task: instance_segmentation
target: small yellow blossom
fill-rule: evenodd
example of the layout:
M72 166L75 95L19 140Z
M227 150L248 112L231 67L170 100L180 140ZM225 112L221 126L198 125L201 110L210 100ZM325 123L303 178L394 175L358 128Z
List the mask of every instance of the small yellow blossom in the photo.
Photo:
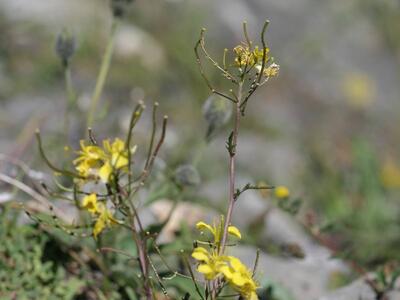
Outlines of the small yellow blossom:
M128 152L125 147L125 143L120 139L118 138L117 137L111 145L109 140L107 140L103 141L103 146L106 152L109 156L109 161L112 166L116 169L120 169L127 166L128 164Z
M209 253L204 247L198 247L193 250L192 257L200 262L197 268L198 272L203 274L207 280L212 280L221 275L221 268L225 266L228 260L228 257L224 256L218 254L217 250L211 250Z
M80 142L81 150L78 151L79 157L73 161L79 174L86 179L90 179L92 178L96 179L100 178L105 183L109 182L114 170L124 170L128 165L128 151L125 147L125 143L117 137L112 144L109 140L103 140L103 148L96 145L85 146L84 140ZM133 154L136 148L134 147L131 153Z
M268 77L266 78L276 77L279 73L280 67L278 64L274 63L270 64L272 65L266 66L265 65L263 72L263 76ZM261 64L257 64L255 68L260 72L262 68L262 66Z
M233 51L235 55L235 65L240 68L244 67L246 66L251 67L257 64L261 64L264 56L264 61L268 61L269 57L268 58L269 48L265 48L265 58L263 49L259 49L257 45L253 51L252 52L248 46L238 45L233 50Z
M380 173L381 181L384 187L389 188L400 188L400 166L391 158L387 158L383 165Z
M201 230L207 229L213 235L214 239L214 243L218 246L222 238L224 227L224 219L222 215L219 223L214 222L212 226L202 221L201 221L196 224L196 229ZM234 226L230 225L228 228L228 233L231 235L235 236L240 239L241 239L241 234L238 228Z
M92 194L85 196L82 201L82 207L86 209L88 211L93 214L95 214L99 212L99 209L97 201L97 195L94 193L92 193Z
M289 197L290 193L289 189L285 186L277 186L275 189L275 196L279 199L285 199Z
M220 270L231 287L240 293L243 298L247 300L257 300L258 298L256 291L257 287L258 287L257 283L253 279L252 272L237 258L232 256L228 256L229 263L220 268Z
M346 98L349 104L355 108L365 108L371 105L375 99L376 95L376 84L367 74L361 73L351 73L344 76L342 86L344 95Z
M98 206L99 215L94 226L93 231L93 235L96 240L97 236L107 227L109 227L113 224L118 224L119 222L115 219L110 211L101 203L99 203Z

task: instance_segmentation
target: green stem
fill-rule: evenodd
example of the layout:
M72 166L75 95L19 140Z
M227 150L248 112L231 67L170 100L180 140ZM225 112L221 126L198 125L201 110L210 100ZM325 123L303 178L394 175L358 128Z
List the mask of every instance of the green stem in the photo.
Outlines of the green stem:
M95 88L92 96L88 114L87 121L87 127L92 127L96 110L101 94L103 90L104 86L109 70L113 53L115 41L115 37L117 30L119 24L117 20L114 20L111 29L110 37L108 41L106 49L103 57L101 66L100 71L98 75Z

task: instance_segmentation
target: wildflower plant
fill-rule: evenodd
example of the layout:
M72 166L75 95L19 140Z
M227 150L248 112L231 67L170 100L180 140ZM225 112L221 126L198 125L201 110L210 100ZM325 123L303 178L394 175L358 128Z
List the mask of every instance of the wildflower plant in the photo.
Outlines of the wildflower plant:
M196 241L192 256L198 263L197 271L203 274L206 281L205 294L204 298L217 299L224 294L224 290L227 286L234 290L241 299L253 300L258 299L256 291L258 284L254 279L256 264L253 272L236 257L229 255L227 247L231 246L228 237L232 236L240 240L241 236L240 230L231 224L232 215L235 203L244 192L251 189L258 189L262 190L274 188L270 186L247 184L241 188L236 188L236 167L237 145L241 120L245 116L248 103L257 89L267 83L269 79L277 76L279 72L279 65L274 62L274 58L270 56L270 50L267 46L265 39L265 33L269 22L265 21L261 34L261 47L253 44L249 36L246 22L243 23L244 42L238 45L231 50L225 49L223 53L222 63L218 63L209 53L205 44L205 29L201 30L200 37L195 46L195 53L200 72L211 93L221 96L232 104L234 113L233 127L225 145L229 155L229 194L226 215L221 217L220 221L212 225L201 222L197 223L197 229L206 230L211 233L214 238L210 241ZM222 76L228 80L235 89L231 89L227 92L222 92L215 88L205 73L203 63L204 58L220 71ZM276 192L277 198L286 198L290 195L287 188L279 187Z
M43 183L42 187L49 198L62 199L78 207L80 219L72 226L61 221L54 216L52 224L73 236L93 238L100 252L112 252L125 255L138 262L139 278L140 285L136 285L133 293L145 299L158 299L159 289L168 299L167 281L177 277L192 281L196 295L188 292L180 299L186 299L199 297L203 300L214 300L227 297L254 300L258 299L257 292L259 284L255 278L258 255L252 270L238 258L229 253L229 248L238 244L242 238L242 234L238 228L231 224L233 210L241 195L248 190L266 190L274 187L263 184L254 185L249 183L242 187L237 187L235 183L237 147L241 119L245 116L248 103L257 89L279 74L279 65L275 63L264 37L268 24L268 20L264 25L261 32L261 46L254 45L247 32L247 25L243 22L244 42L230 50L224 50L221 64L211 57L205 46L205 29L201 30L200 37L194 48L197 62L201 74L212 94L222 97L226 102L209 101L204 113L209 123L206 139L210 139L216 129L227 122L231 114L229 105L233 106L233 127L226 143L229 159L229 194L226 213L212 224L200 221L195 225L202 237L195 240L193 249L188 245L183 246L189 251L198 272L203 280L194 274L187 253L179 254L179 258L186 266L190 276L183 274L183 270L173 270L163 255L161 247L157 243L157 236L172 215L173 207L166 220L158 224L144 225L139 209L138 192L147 185L156 159L165 140L168 116L164 117L159 127L158 103L154 103L152 110L151 128L147 145L136 145L132 134L145 109L144 102L140 101L133 110L126 135L122 137L107 138L100 142L96 137L96 131L92 128L96 120L96 109L104 87L112 58L115 34L131 0L111 0L110 7L114 19L87 114L87 136L80 141L79 148L74 150L74 157L65 164L53 162L48 156L43 144L40 130L36 132L39 151L43 160L54 173L54 181L58 189L52 189ZM71 112L71 106L75 105L78 93L73 88L69 66L76 47L75 40L64 32L57 40L56 50L61 60L64 69L68 102L67 114ZM110 229L129 231L135 245L136 253L128 253L119 249L103 246L102 235ZM184 186L197 186L200 182L200 176L192 165L183 165L175 170L173 182L179 191ZM214 88L204 71L204 58L214 66L233 87L227 92L222 92ZM155 254L167 269L166 276L162 276L153 260ZM289 198L289 191L284 186L276 189L276 197L284 199ZM135 154L138 148L146 153L144 160L140 161ZM29 217L44 224L44 221L28 212ZM66 137L68 137L69 122L66 116ZM50 204L50 210L54 212L54 208ZM102 259L107 260L105 254ZM209 110L214 112L211 116Z

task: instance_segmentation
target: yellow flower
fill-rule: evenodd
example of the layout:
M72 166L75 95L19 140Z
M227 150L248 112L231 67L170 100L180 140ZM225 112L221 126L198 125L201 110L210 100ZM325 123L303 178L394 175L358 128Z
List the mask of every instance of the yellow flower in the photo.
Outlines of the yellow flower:
M200 263L197 268L198 272L202 273L207 280L213 280L221 274L221 268L227 265L228 257L219 255L216 250L212 250L209 253L205 248L201 247L196 247L192 253L192 257L199 261Z
M274 63L272 63L269 67L265 68L264 72L264 76L269 77L275 77L279 74L280 66L278 64Z
M238 45L233 50L233 51L235 55L235 65L240 68L244 67L245 66L251 67L257 64L262 64L263 58L266 63L269 59L268 53L270 52L269 48L265 48L265 57L264 54L264 50L259 48L257 45L252 52L248 46Z
M279 199L285 199L289 197L290 193L289 189L285 186L277 186L275 189L275 196Z
M218 246L222 238L224 227L224 219L222 215L219 223L214 222L213 226L210 225L202 221L201 221L196 224L196 229L201 230L207 229L213 235L214 239L214 243ZM241 239L241 234L238 228L232 225L228 227L228 233L240 239Z
M344 95L346 98L349 104L355 108L366 108L372 104L376 97L376 84L367 74L361 73L351 73L344 76L342 86Z
M384 187L389 188L400 188L400 168L398 164L391 158L387 158L383 165L383 166L380 173L381 181Z
M232 256L228 256L229 263L220 268L220 270L231 287L240 293L243 298L247 300L257 300L258 298L257 293L256 295L256 290L258 286L256 282L252 279L252 272L237 258Z
M96 240L97 236L107 227L109 227L113 224L118 224L119 222L115 219L110 211L101 203L99 203L98 206L99 217L97 219L93 229L93 235Z
M268 66L265 66L263 72L263 76L270 78L272 77L276 77L279 73L280 67L278 64L274 63L272 63L272 64L267 67ZM255 68L260 72L262 67L262 65L261 64L257 64Z
M97 200L97 195L94 193L91 194L86 196L85 196L82 201L82 207L84 208L91 213L94 214L98 213L99 211Z
M125 147L125 143L120 139L118 138L117 137L111 145L109 140L104 140L103 142L103 146L108 155L108 159L111 165L112 166L116 169L120 169L127 166L128 164L128 152L126 148Z
M81 149L78 153L79 157L72 162L76 165L76 169L80 175L86 178L97 175L97 171L99 167L101 167L106 156L103 150L99 147L94 145L88 146L87 147L82 139L80 142Z
M120 139L116 138L112 144L109 140L103 140L103 149L95 145L86 146L84 141L80 141L81 149L82 150L78 151L79 157L72 162L76 165L76 169L82 177L89 179L92 177L96 179L100 178L104 183L108 183L114 170L121 170L128 166L128 151L125 147L125 143ZM131 152L133 154L136 148L133 148Z
M264 58L264 53L263 49L259 49L258 46L256 46L252 53L254 57L255 63L257 63L262 64L263 56L266 63L269 59L269 55L268 55L270 50L269 48L265 48L265 56Z

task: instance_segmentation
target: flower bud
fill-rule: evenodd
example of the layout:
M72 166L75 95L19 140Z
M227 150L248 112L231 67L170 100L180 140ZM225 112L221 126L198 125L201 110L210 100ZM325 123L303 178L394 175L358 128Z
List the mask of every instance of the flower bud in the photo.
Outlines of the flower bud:
M211 139L213 134L224 125L227 123L232 113L231 107L229 101L217 95L211 95L206 101L203 107L203 115L207 123L207 131L206 136L207 140Z
M178 185L183 186L195 186L199 185L201 180L199 174L197 170L194 166L187 164L183 165L180 165L175 171L175 180Z
M76 43L75 38L65 31L64 31L59 34L58 35L56 40L55 49L56 53L62 62L63 66L67 66L76 49Z

